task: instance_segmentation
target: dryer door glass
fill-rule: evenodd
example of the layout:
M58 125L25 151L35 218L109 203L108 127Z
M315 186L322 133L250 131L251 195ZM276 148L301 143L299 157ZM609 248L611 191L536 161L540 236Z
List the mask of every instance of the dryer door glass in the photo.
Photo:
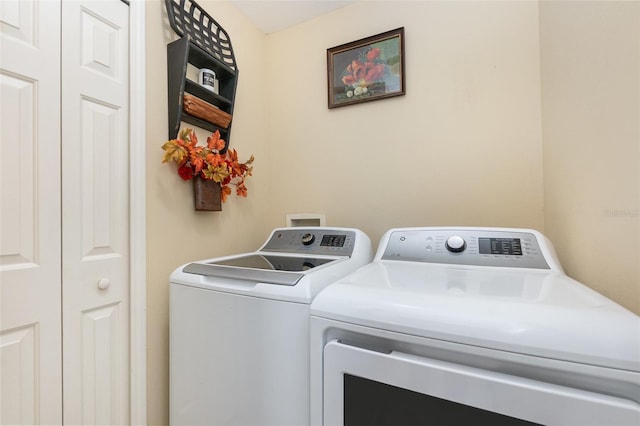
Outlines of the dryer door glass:
M640 408L636 402L610 396L530 379L401 352L369 349L334 340L326 344L323 351L323 424L348 425L398 425L402 424L421 425L514 425L553 424L594 425L623 425L638 424Z
M394 386L351 375L344 374L344 426L369 425L433 425L444 426L475 425L512 426L539 425L531 422L435 397Z

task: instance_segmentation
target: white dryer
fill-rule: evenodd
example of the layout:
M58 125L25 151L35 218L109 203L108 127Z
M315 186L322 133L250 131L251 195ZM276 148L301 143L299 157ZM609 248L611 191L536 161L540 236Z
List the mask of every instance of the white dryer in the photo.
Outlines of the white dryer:
M254 252L189 263L176 269L170 277L170 420L173 425L302 425L309 423L309 306L314 296L327 285L371 261L373 253L370 239L358 229L313 227L275 229L261 248Z
M373 262L324 289L311 304L311 423L315 425L464 425L640 425L640 317L565 275L548 239L534 230L494 228L408 228L391 230L384 234Z

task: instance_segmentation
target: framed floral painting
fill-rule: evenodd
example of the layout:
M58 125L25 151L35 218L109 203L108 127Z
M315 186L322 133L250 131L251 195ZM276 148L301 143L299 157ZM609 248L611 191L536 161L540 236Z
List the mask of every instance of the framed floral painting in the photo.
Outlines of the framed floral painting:
M328 107L333 108L405 94L404 35L404 27L338 46L327 49L328 89Z

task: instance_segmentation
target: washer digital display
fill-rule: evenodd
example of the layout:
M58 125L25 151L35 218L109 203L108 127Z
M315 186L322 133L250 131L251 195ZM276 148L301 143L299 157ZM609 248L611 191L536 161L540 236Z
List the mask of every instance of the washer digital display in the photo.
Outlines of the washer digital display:
M346 235L324 235L320 244L320 246L339 247L343 247L346 239Z
M521 240L518 238L478 238L479 248L479 253L482 254L507 255L511 255L522 256L522 251Z

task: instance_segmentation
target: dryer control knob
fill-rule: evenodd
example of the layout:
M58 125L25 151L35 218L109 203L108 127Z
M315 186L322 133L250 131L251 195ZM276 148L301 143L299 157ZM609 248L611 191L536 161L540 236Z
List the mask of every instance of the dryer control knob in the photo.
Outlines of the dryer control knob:
M466 243L464 239L462 237L458 236L452 236L447 239L446 243L446 247L450 252L457 253L464 251L466 248Z
M302 236L302 243L305 245L310 245L315 241L315 237L314 235L310 233L307 233Z

